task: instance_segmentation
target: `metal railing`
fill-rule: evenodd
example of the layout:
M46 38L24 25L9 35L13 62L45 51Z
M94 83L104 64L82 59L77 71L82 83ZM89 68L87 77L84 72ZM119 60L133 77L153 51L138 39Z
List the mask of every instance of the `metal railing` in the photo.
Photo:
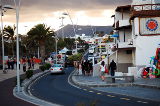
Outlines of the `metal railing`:
M132 11L136 11L149 10L160 10L160 4L145 4L141 5L133 5L132 7Z

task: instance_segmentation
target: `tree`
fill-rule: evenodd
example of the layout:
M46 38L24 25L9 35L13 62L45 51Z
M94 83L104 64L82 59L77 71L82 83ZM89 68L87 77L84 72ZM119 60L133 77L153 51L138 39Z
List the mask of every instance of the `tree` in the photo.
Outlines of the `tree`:
M14 25L13 27L9 26L5 26L3 32L4 30L4 36L9 43L10 41L9 45L10 44L12 45L10 46L12 51L12 55L14 56L14 49L15 39L15 35L14 37L16 27Z
M44 59L46 54L44 53L46 53L45 50L45 43L48 38L53 38L51 37L55 35L55 34L53 30L51 30L51 28L46 26L45 24L39 24L35 26L31 29L30 30L27 34L28 34L28 36L33 42L36 41L36 42L40 47L40 53L43 61L43 59Z

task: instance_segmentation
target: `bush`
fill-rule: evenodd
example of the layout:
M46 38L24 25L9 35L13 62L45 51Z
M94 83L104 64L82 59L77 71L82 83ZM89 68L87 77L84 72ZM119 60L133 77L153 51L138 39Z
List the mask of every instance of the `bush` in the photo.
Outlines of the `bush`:
M68 57L68 60L73 62L74 61L80 61L81 60L83 55L80 53L73 55Z
M44 65L43 65L38 68L42 71L45 71L46 69Z
M26 72L26 76L29 80L30 76L31 78L33 74L33 70L27 70Z
M45 64L44 65L45 69L48 70L49 70L49 69L51 66L51 64L47 63Z

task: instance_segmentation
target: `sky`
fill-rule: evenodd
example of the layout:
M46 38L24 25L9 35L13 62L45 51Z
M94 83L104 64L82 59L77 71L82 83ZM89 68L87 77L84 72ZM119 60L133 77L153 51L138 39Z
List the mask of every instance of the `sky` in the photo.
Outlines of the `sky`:
M45 24L55 30L61 28L62 22L60 18L61 17L65 17L63 21L63 25L72 24L76 24L80 25L105 26L111 25L113 24L113 20L111 17L114 13L115 8L118 6L124 5L128 5L130 4L132 0L21 0L19 23L19 33L21 34L25 34L33 27L38 24L44 23ZM9 25L13 26L16 22L15 10L7 10L4 15L3 18L4 25ZM3 5L7 3L7 4L12 5L14 0L2 0ZM70 15L61 15L64 13L68 13Z

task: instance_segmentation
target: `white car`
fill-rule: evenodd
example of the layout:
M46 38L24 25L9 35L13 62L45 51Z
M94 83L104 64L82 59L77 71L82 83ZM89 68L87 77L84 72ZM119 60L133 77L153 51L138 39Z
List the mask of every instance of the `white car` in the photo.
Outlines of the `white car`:
M49 69L51 73L64 73L64 66L61 64L56 64L52 65L50 69Z

